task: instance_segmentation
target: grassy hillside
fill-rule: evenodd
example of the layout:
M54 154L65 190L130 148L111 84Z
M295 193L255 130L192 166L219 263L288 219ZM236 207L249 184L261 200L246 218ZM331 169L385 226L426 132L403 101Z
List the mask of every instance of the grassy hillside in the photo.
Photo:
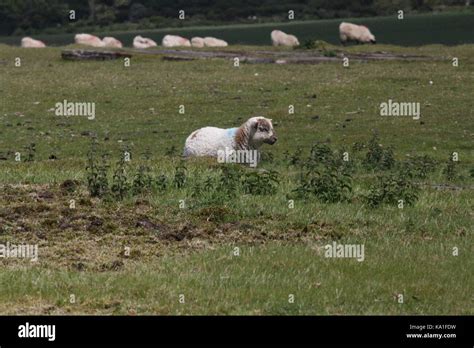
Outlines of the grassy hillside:
M473 173L474 45L447 47L438 45L413 48L380 45L347 48L350 53L382 51L433 56L434 60L406 62L394 61L351 62L345 69L340 62L308 65L244 64L237 68L229 60L164 61L159 56L134 54L129 68L121 61L79 62L61 61L59 48L28 50L0 45L0 183L0 243L30 243L39 245L39 261L2 259L0 307L1 313L242 314L472 314L472 282ZM237 165L221 165L212 160L182 161L180 157L185 138L194 130L204 126L235 127L254 114L273 118L279 141L263 148L263 161L256 170ZM325 258L324 245L334 242L365 245L365 261ZM389 100L421 103L421 118L380 116L380 103ZM96 118L55 116L54 106L63 100L96 103ZM232 45L228 50L239 52L258 48ZM131 153L131 162L120 163L124 151ZM451 64L452 57L460 58L458 68ZM459 154L459 162L451 161L453 151ZM109 190L91 197L93 189ZM344 151L350 156L347 162L341 160ZM185 114L179 114L179 105L185 105ZM296 109L294 114L287 113L290 104ZM107 167L105 179L99 171ZM19 56L21 67L13 66ZM18 151L22 161L14 161ZM185 304L178 301L185 294Z

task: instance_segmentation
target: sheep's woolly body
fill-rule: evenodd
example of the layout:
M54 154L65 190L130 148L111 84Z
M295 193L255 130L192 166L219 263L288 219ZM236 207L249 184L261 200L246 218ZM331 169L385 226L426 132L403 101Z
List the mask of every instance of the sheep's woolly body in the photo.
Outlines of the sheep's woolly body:
M227 47L228 45L228 43L226 41L212 37L206 37L202 40L204 41L204 46L209 47Z
M206 156L217 157L217 151L227 148L234 149L235 147L235 135L236 129L223 129L215 127L205 127L193 132L186 141L184 152L184 156Z
M118 48L122 48L123 46L121 42L115 38L113 37L105 37L102 39L102 43L103 41L105 47Z
M24 37L21 41L21 47L30 48L43 48L47 46L41 41L33 39L29 37Z
M226 41L212 37L204 37L206 38L198 37L193 37L191 40L191 46L194 47L200 48L207 47L225 47L229 45Z
M104 47L105 43L98 37L93 35L87 34L81 33L83 34L76 34L75 37L75 43L94 47Z
M342 22L339 27L340 37L341 42L354 41L365 43L370 43L368 42L374 43L376 42L375 38L368 28L362 25L357 25L350 23Z
M271 33L271 38L273 47L274 46L288 46L290 47L299 46L299 42L297 38L293 35L287 34L279 30L273 30Z
M201 37L193 37L191 40L191 46L194 47L201 48L205 46L204 41L205 40Z
M276 137L273 132L273 127L270 120L263 117L253 117L237 128L231 128L225 129L214 127L205 127L192 132L186 140L183 154L185 157L196 156L204 156L217 157L219 150L223 151L230 150L250 150L257 149L265 142L272 144L276 141ZM268 130L268 139L260 138L254 138L255 131L253 129L259 125L264 125Z
M162 46L165 47L182 47L180 46L187 47L191 47L191 42L187 39L180 36L174 35L165 35L162 40Z
M144 49L157 46L157 43L151 39L147 38L144 38L140 36L136 36L133 41L133 47L136 48L140 49Z

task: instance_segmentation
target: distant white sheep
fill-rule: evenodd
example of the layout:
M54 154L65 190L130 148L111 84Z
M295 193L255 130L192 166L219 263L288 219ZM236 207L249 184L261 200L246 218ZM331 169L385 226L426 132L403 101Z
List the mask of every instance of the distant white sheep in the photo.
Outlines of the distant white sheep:
M339 27L339 31L341 43L345 44L349 41L354 41L358 43L371 43L375 44L376 42L375 37L366 26L361 25L357 25L350 23L342 22Z
M273 145L277 140L277 136L273 129L272 120L264 117L258 116L249 119L239 127L235 128L224 129L215 127L207 127L201 128L191 133L186 140L183 155L186 157L202 156L219 157L222 152L242 150L257 150L265 143Z
M102 43L103 41L105 47L118 48L122 48L123 46L121 42L115 38L111 37L105 37L102 39Z
M290 35L283 32L279 30L273 30L271 33L271 39L273 46L288 46L290 47L299 46L300 44L298 40L294 35Z
M204 39L201 37L194 37L191 39L191 43L192 47L200 48L204 47Z
M83 34L76 34L75 37L75 43L94 47L104 47L105 45L103 41L98 37L93 35L87 34L81 33Z
M179 36L173 35L167 35L163 37L162 42L162 46L165 47L191 47L191 42L187 39Z
M33 39L30 37L23 37L21 41L21 47L28 48L43 48L47 46L42 42L43 41Z
M144 49L157 46L157 43L151 39L147 38L144 38L140 36L136 36L133 41L133 47L136 48L140 49Z
M226 41L212 37L206 37L202 40L204 40L204 45L207 47L227 47L228 45L228 43Z

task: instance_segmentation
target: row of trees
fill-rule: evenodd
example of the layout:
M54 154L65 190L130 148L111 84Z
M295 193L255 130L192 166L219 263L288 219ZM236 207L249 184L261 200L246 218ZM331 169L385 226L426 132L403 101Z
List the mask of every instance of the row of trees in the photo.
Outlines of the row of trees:
M254 21L283 20L290 9L295 11L295 19L337 18L384 15L393 13L398 10L425 12L426 11L441 10L455 6L471 6L471 0L62 0L0 0L0 35L6 35L42 31L46 29L60 32L72 27L97 26L112 26L116 24L134 23L143 27L178 26L190 24L209 24ZM180 9L185 11L186 21L176 21ZM75 19L70 18L70 10L75 10Z

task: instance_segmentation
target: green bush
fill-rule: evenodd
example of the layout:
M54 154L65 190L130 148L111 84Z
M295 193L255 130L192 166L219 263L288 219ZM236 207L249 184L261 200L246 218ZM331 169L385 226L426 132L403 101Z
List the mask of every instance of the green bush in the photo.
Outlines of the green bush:
M400 164L400 171L405 175L411 178L419 178L423 179L429 177L427 176L436 169L437 161L428 155L422 156L416 156Z
M450 155L443 170L443 174L445 175L446 180L450 181L454 181L457 179L458 175L458 162L453 160L451 155Z
M350 200L352 193L352 176L339 168L329 167L322 170L310 170L301 176L299 186L294 191L298 197L307 198L314 196L322 202L327 203L344 202Z
M302 152L302 148L300 147L299 146L293 154L292 153L291 155L289 151L285 151L284 154L284 160L288 163L286 164L291 165L295 166L301 164L301 160L302 160L301 156Z
M161 174L156 178L155 182L155 186L158 190L162 192L166 190L168 187L168 179L166 175L165 174Z
M141 164L138 169L138 170L133 179L132 186L132 193L135 194L139 194L144 192L153 188L154 183L153 178L151 174L150 169L148 166L149 165Z
M106 154L102 154L100 164L97 159L97 144L95 140L92 141L90 149L88 153L88 159L86 169L86 177L88 189L91 196L96 197L102 197L109 193L108 179L107 175L109 168L108 162Z
M308 170L325 169L330 168L333 170L337 169L347 174L355 172L355 159L353 158L347 161L344 161L344 153L346 152L343 148L338 150L332 150L328 145L321 143L315 143L311 148L310 153L308 157L303 163L303 167Z
M186 182L186 179L187 169L184 163L184 161L180 161L180 162L175 169L175 173L173 181L174 186L179 189L179 188L183 188Z
M278 173L279 172L272 170L268 171L255 171L247 172L243 175L242 180L242 187L244 192L248 194L257 195L265 195L274 194L277 190L279 182Z
M366 153L366 157L364 163L367 168L372 169L389 170L395 166L394 152L392 147L384 148L381 146L379 138L375 133L369 141L367 145L368 152Z
M371 185L368 196L366 198L367 202L372 208L384 204L398 204L399 200L403 200L403 204L411 205L415 203L418 198L418 194L419 188L412 183L407 176L401 175L398 173L388 173L390 174L379 175L375 184Z
M114 198L122 200L130 193L131 185L127 177L126 168L126 164L125 160L122 156L118 162L112 178L111 189L111 193Z
M243 174L241 167L237 165L226 165L222 167L222 171L219 180L217 189L222 192L223 192L229 197L234 197L239 189L240 185L240 181Z

